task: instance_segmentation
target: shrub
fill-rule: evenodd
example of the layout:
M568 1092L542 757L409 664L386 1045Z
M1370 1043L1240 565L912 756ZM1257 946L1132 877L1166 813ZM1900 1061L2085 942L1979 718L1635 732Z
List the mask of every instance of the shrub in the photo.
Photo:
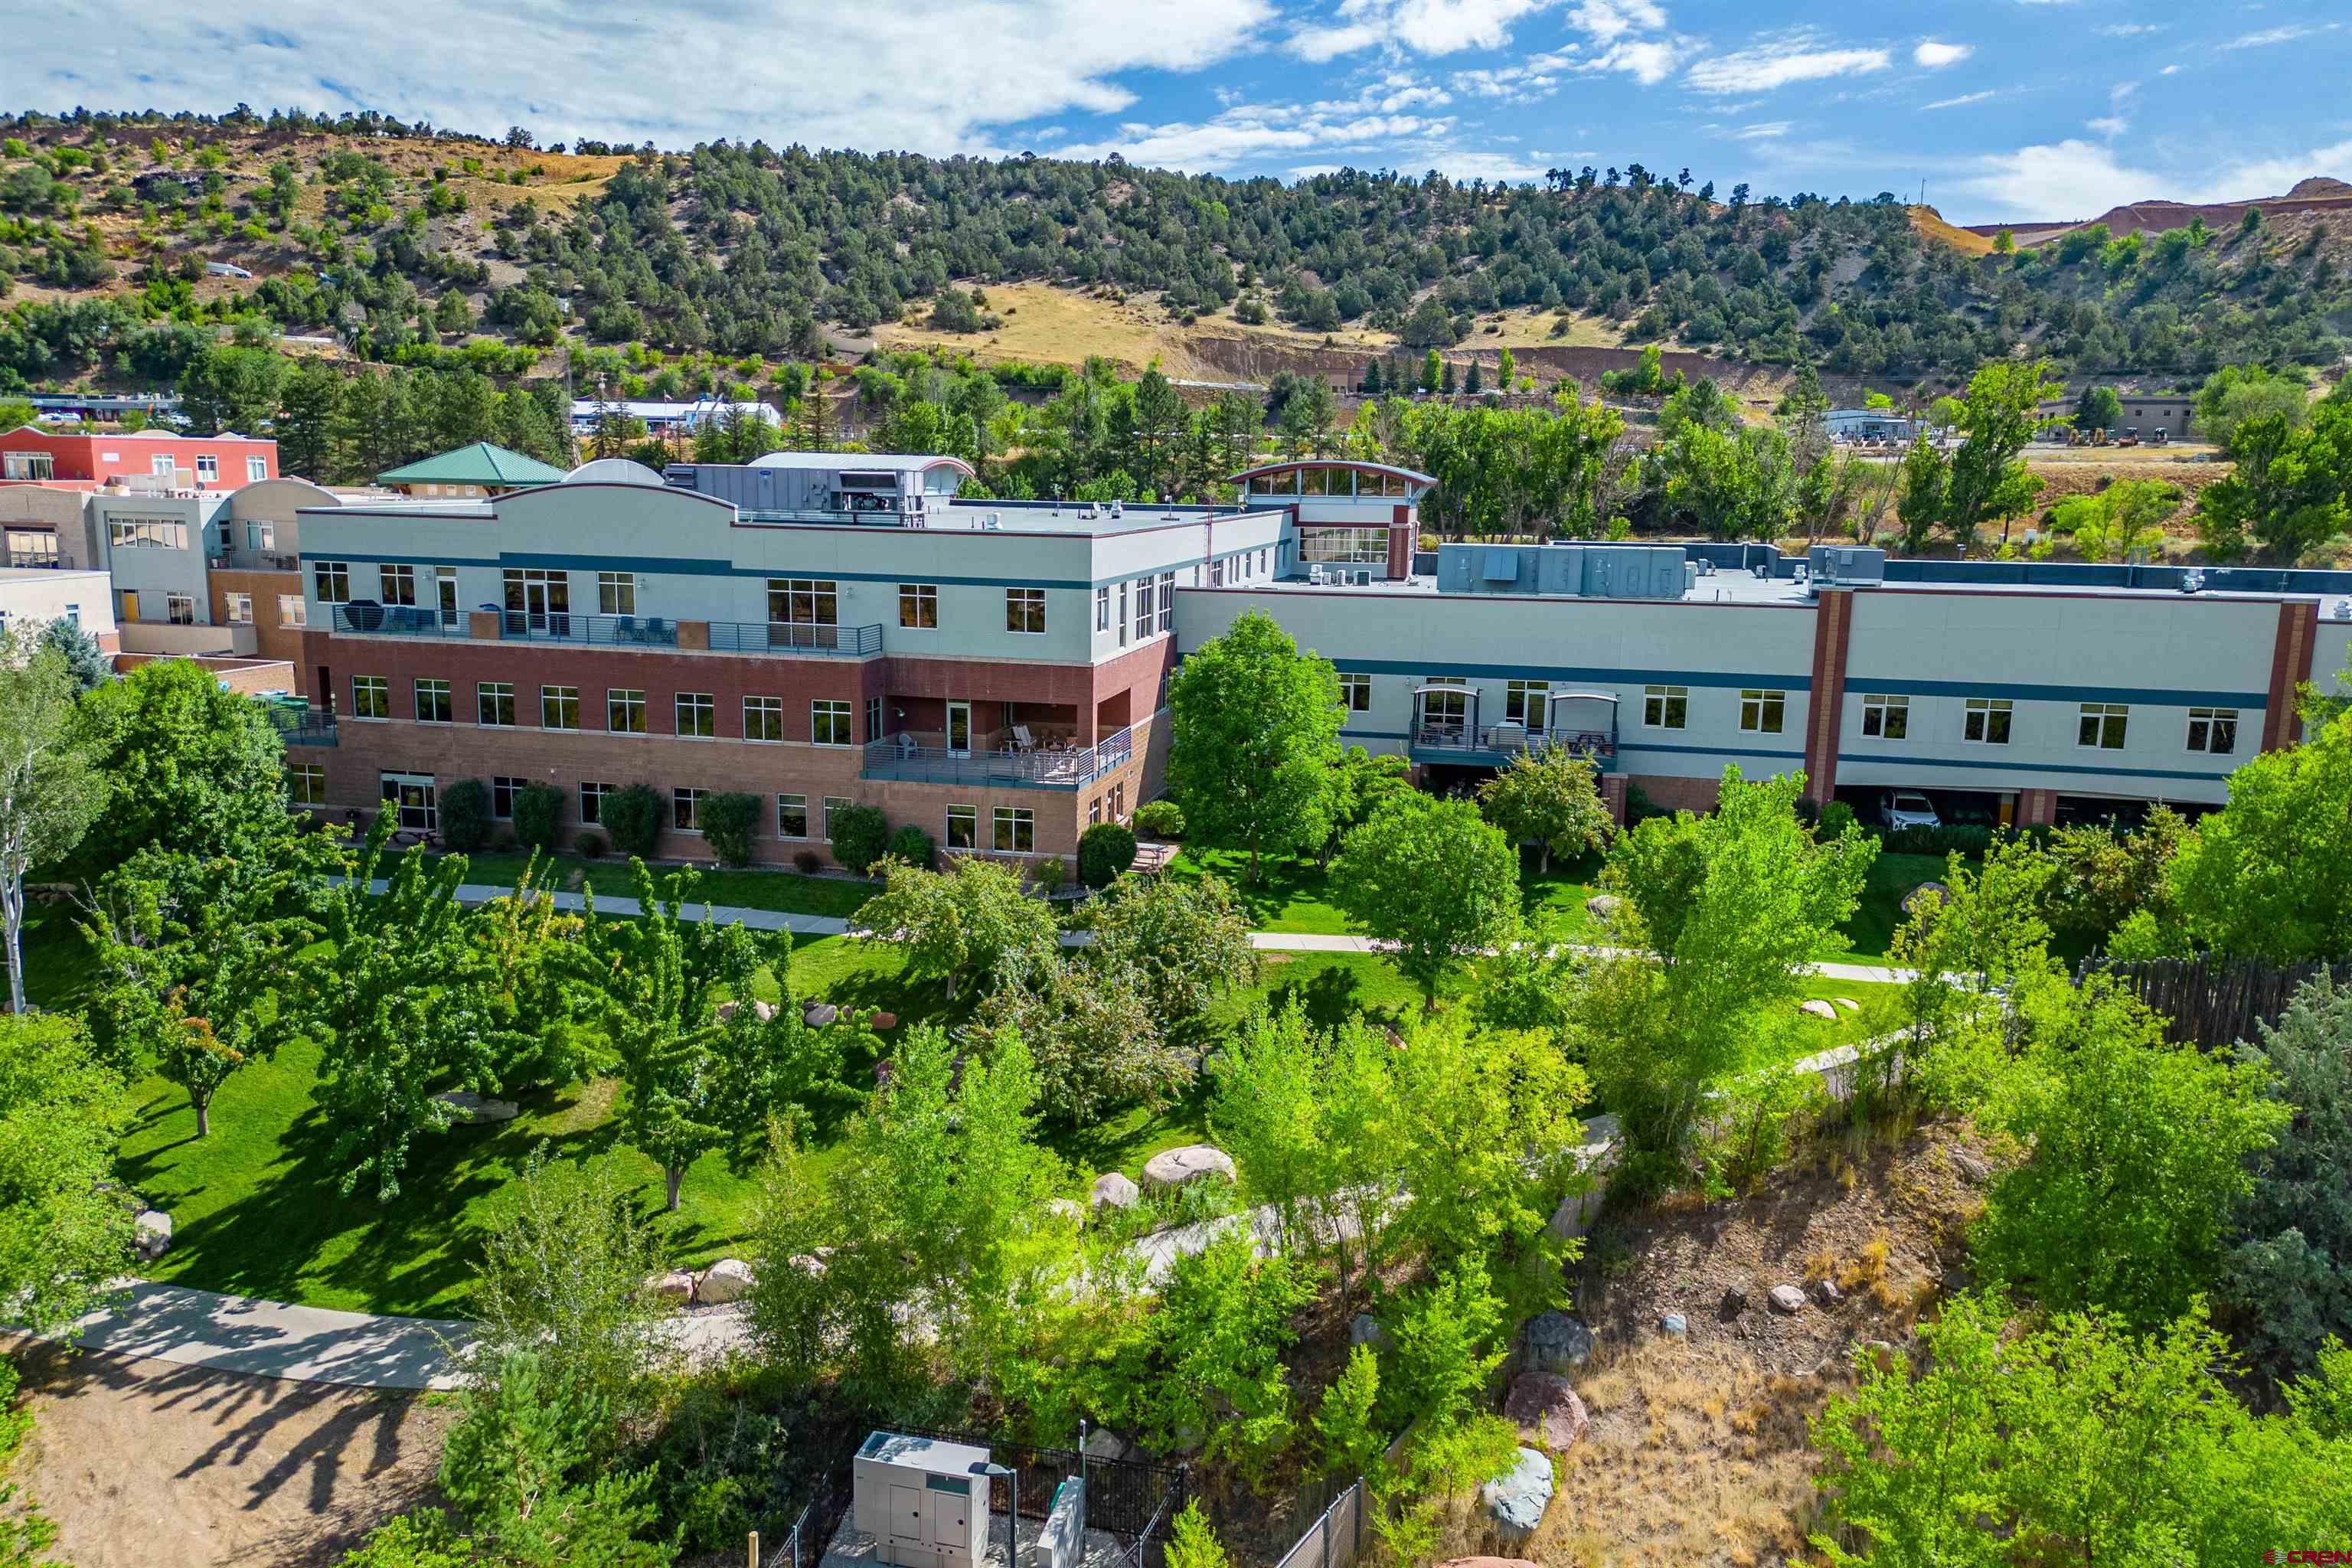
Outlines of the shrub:
M1061 888L1067 879L1067 865L1061 857L1046 857L1034 863L1031 874L1037 886L1050 893Z
M1115 878L1129 869L1137 856L1136 836L1125 826L1113 822L1104 822L1088 826L1079 837L1077 865L1079 879L1091 889L1107 887Z
M491 800L488 786L476 777L458 780L442 791L439 797L439 822L441 837L448 849L464 854L477 854L488 847L492 830Z
M514 833L517 839L526 847L552 852L560 842L561 818L565 801L565 792L549 784L532 782L518 793L513 808Z
M814 850L803 849L793 854L793 862L797 870L804 875L816 875L822 868L822 858Z
M605 797L600 816L615 849L624 854L643 859L655 854L667 805L660 794L649 784L637 782Z
M1162 798L1141 805L1133 815L1132 823L1135 832L1161 839L1181 839L1184 833L1184 816L1181 805L1172 798Z
M727 792L707 796L701 805L699 819L705 837L717 858L724 865L736 868L751 864L752 839L762 810L760 797L747 793Z
M584 858L599 858L607 851L608 844L604 836L592 829L581 831L574 840L574 850Z
M1833 839L1841 837L1856 824L1857 819L1852 806L1843 802L1832 801L1822 807L1819 814L1817 838Z
M1990 847L1995 830L1985 826L1948 825L1937 827L1909 827L1898 830L1882 830L1879 836L1885 852L1941 857L1956 852L1971 858L1981 858Z
M832 835L833 856L838 864L862 877L888 851L892 832L886 814L878 806L853 805L835 815Z
M890 837L888 854L911 865L928 868L931 867L935 854L935 844L929 835L919 826L910 824L901 827Z

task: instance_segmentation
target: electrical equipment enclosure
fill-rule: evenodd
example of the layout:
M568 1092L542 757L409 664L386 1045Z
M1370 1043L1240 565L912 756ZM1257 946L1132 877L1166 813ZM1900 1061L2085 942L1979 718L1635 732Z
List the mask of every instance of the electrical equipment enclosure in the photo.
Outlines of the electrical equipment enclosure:
M877 1430L859 1448L853 1464L853 1515L856 1528L875 1541L875 1561L905 1568L978 1568L988 1548L990 1518L990 1451L982 1447Z

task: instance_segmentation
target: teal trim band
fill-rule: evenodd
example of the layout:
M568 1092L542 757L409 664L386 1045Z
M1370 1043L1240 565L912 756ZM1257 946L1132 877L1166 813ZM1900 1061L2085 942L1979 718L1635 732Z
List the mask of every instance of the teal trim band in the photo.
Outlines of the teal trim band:
M1948 759L1938 757L1841 752L1838 757L1839 763L1891 764L2006 771L2016 773L2058 773L2074 775L2165 779L2210 783L2225 783L2232 770L2205 772L2015 762L2005 759Z
M2197 691L2182 689L2024 684L1994 682L1901 681L1849 679L1846 689L1850 696L1874 695L1996 698L2054 702L2090 701L2137 703L2169 707L2215 706L2261 710L2269 704L2267 692Z

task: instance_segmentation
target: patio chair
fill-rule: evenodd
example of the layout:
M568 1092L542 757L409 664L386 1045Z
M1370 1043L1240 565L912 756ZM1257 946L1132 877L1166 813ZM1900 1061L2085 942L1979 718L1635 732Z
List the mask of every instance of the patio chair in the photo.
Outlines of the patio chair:
M1036 743L1026 725L1015 724L1012 729L1016 752L1024 752L1036 751Z
M900 731L894 737L899 756L903 758L912 758L919 749L911 732Z
M634 642L642 640L639 632L636 618L633 614L616 616L614 624L614 640Z

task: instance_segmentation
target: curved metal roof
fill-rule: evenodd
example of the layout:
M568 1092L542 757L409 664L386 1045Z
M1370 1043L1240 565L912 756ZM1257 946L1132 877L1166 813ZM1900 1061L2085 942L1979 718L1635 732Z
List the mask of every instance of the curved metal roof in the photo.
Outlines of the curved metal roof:
M1434 486L1434 477L1398 466L1352 459L1307 458L1261 465L1228 477L1223 482L1238 484L1262 474L1310 468L1340 468L1375 472L1397 477L1426 486Z
M746 466L821 471L922 471L940 466L954 467L969 478L977 474L973 466L954 456L916 454L777 451L754 458Z

